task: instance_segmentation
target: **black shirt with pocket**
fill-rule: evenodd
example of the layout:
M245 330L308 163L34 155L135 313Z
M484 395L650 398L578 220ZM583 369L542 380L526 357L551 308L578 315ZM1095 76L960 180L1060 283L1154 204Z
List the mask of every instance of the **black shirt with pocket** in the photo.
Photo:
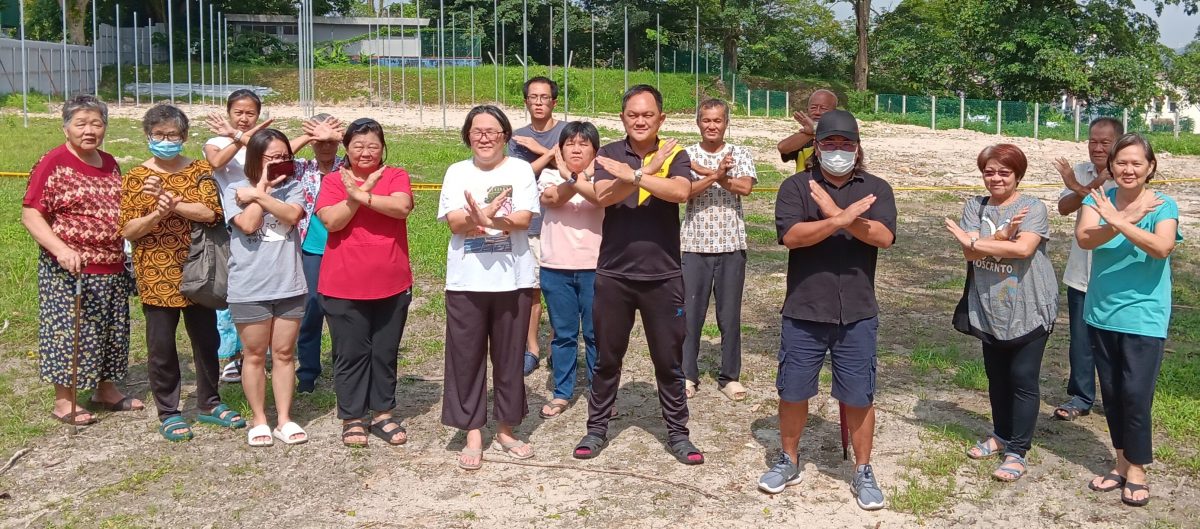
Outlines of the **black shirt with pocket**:
M596 273L615 278L643 281L662 280L681 276L681 256L679 204L663 200L652 195L642 201L640 188L620 202L606 207ZM597 154L628 165L635 169L642 168L643 159L635 153L626 138L601 147ZM685 150L680 150L668 164L668 177L690 178L690 159ZM597 164L593 182L617 179ZM645 173L642 180L660 177Z
M857 239L843 228L815 245L793 249L789 251L786 296L781 313L788 318L825 323L847 324L879 315L874 285L878 248ZM862 217L882 223L895 237L897 213L893 191L890 185L880 178L858 169L842 187L837 187L827 180L818 168L792 175L781 184L776 201L776 224L778 242L783 245L783 236L797 223L819 221L825 218L811 195L809 182L814 180L825 189L839 208L844 208L873 193L877 199Z

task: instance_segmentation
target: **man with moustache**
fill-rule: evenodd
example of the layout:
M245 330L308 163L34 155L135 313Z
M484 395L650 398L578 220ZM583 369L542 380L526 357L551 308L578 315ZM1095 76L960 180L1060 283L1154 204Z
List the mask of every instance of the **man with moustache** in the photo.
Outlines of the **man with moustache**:
M662 140L657 134L665 119L661 93L650 85L633 85L623 96L621 117L627 137L599 149L594 180L574 183L580 195L605 208L594 288L594 328L598 356L590 394L587 433L572 452L575 459L595 458L608 442L607 432L620 381L622 361L627 350L636 312L640 313L655 375L663 417L667 424L669 451L683 464L694 465L704 463L704 456L689 440L687 403L681 366L685 331L684 291L681 267L679 204L688 200L690 188L690 156L672 140Z
M682 264L684 278L687 333L684 343L683 364L686 394L690 398L695 394L699 383L698 361L701 331L705 322L710 297L715 294L717 323L721 336L721 361L717 381L719 390L733 401L740 401L746 397L748 391L740 384L741 352L740 315L746 267L746 236L741 197L748 196L757 180L752 154L746 148L725 143L725 135L729 121L729 104L719 99L703 101L697 111L697 121L702 141L685 149L692 162L693 181L681 232Z

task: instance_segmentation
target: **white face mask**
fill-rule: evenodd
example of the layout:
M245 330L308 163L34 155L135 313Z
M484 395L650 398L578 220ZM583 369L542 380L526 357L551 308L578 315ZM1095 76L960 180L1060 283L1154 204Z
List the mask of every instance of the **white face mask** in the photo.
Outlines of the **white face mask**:
M856 152L851 152L836 150L837 151L823 152L820 153L820 165L823 172L835 176L842 176L848 174L853 170L856 159Z

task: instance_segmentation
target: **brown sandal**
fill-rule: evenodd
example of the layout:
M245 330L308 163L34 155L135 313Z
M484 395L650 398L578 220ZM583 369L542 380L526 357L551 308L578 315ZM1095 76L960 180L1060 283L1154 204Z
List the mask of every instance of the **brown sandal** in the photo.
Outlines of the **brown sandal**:
M51 411L50 413L51 417L64 424L75 426L82 426L94 424L98 420L88 410L80 408L77 411L60 416ZM80 416L85 414L89 416L87 419L79 419Z
M544 419L549 419L557 417L563 413L568 408L569 402L556 402L557 399L550 401L546 406L554 413L546 413L545 408L539 411L539 416Z
M343 424L342 429L342 441L344 446L352 448L363 448L368 446L367 441L368 435L367 426L365 422L361 420L355 420ZM347 439L360 436L363 438L363 442L352 442ZM362 431L350 431L355 428L360 428Z

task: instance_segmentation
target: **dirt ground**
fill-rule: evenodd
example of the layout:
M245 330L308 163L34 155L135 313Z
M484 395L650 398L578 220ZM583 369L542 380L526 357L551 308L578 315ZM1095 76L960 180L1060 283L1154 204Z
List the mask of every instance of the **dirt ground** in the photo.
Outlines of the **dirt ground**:
M453 464L464 435L440 425L441 357L429 358L403 368L397 414L407 422L409 444L391 449L374 437L368 449L350 450L341 447L327 371L316 396L299 396L295 415L312 440L298 447L248 448L242 431L231 432L198 425L193 442L175 445L162 441L153 412L109 414L74 438L63 431L42 439L0 479L0 527L246 527L267 525L291 527L753 527L800 523L814 527L1100 527L1193 526L1200 501L1185 470L1159 464L1152 468L1154 502L1143 510L1122 507L1117 492L1095 495L1084 486L1093 474L1107 472L1111 455L1103 417L1097 413L1070 424L1049 419L1053 406L1064 399L1066 365L1066 310L1048 349L1041 379L1043 405L1028 476L1013 485L992 482L989 467L968 463L961 453L963 435L978 436L988 432L988 403L985 391L961 389L944 376L914 370L907 355L918 346L956 346L966 358L978 358L978 343L952 332L949 315L960 290L937 286L962 275L962 266L940 224L942 216L956 217L968 192L899 193L899 243L882 253L877 282L882 306L877 430L872 464L890 500L923 478L915 469L934 457L950 460L949 487L934 492L936 509L919 517L892 509L865 513L854 504L848 489L854 466L841 460L837 404L829 398L826 377L801 445L805 482L774 496L756 491L755 481L779 451L774 378L787 252L759 239L751 243L743 317L744 382L751 396L733 404L717 391L714 380L719 341L708 337L702 347L703 382L697 397L690 401L692 440L706 452L707 463L696 468L679 465L664 449L665 434L640 326L635 329L608 447L597 460L573 461L570 450L585 430L586 400L580 396L561 417L545 421L536 414L549 395L545 365L527 378L530 415L518 430L538 451L534 459L518 463L489 450L482 471L465 473ZM862 132L871 170L898 186L977 184L975 155L996 137L968 131L935 132L912 126L865 124ZM1082 161L1087 156L1081 143L1010 138L1032 158L1025 183L1059 183L1049 161L1060 156ZM787 169L772 152L772 144L795 127L788 121L738 119L731 130L732 139L752 145L760 162ZM389 127L441 127L440 113L374 109L369 113ZM444 319L415 309L401 355L418 340L438 340ZM773 195L761 194L748 200L746 212L756 230L772 230ZM1194 186L1171 186L1169 192L1179 201L1187 237L1196 237ZM1200 173L1200 157L1160 157L1162 178L1180 178ZM1061 274L1071 223L1056 219L1051 252ZM144 366L135 366L125 386L140 394L148 393ZM695 132L688 117L669 118L667 131ZM274 117L299 117L298 109L275 107ZM452 130L466 112L458 108L446 116ZM185 384L187 415L195 417L195 402ZM1059 191L1047 188L1030 191L1049 199ZM141 112L125 109L113 113L137 118ZM615 118L594 121L618 129Z

